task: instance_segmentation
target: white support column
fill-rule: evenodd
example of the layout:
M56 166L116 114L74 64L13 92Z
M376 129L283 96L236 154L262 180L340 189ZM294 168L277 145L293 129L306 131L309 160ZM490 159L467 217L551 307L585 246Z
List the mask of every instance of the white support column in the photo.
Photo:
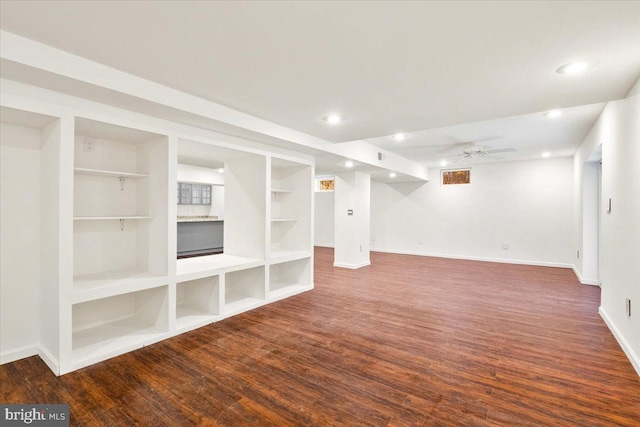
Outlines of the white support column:
M334 266L355 269L370 265L370 250L369 246L370 236L370 187L371 179L370 175L362 172L343 172L335 175L335 241Z

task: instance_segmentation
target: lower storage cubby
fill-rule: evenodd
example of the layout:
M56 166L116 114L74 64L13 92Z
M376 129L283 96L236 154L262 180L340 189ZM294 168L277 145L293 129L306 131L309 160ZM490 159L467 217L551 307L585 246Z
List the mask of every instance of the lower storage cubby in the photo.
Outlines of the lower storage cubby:
M213 276L194 280L177 283L176 292L176 326L177 330L191 329L212 322L220 313L220 280L219 276Z
M265 303L265 270L263 266L253 268L232 272L226 273L225 282L225 294L224 309L225 315L231 315L252 309Z
M312 284L311 271L311 257L298 260L274 264L269 267L269 299L279 299L311 288Z
M73 331L72 336L72 345L74 369L78 368L127 352L159 340L168 332L168 286L145 290L94 300L73 305L72 314Z

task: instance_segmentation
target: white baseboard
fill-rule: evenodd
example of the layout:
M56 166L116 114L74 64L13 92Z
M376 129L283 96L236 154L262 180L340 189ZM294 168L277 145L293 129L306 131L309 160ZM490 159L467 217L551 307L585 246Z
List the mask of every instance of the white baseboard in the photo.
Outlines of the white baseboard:
M47 350L44 346L40 345L38 348L38 353L39 357L43 360L55 375L60 376L60 366L58 361L56 357Z
M349 264L333 262L333 266L336 267L351 269L359 269L359 268L371 265L371 261L367 261L357 264Z
M588 279L583 277L580 273L578 269L573 264L572 268L574 272L581 284L587 285L600 286L600 284L599 280L595 279Z
M624 337L620 332L606 312L604 308L601 305L599 308L599 313L625 353L639 376L640 376L640 359L629 345Z
M33 356L38 354L38 345L29 345L31 346L26 346L16 349L10 351L4 352L0 354L0 365L8 363L25 358Z
M371 248L371 252L377 252L399 254L420 256L431 257L477 261L513 264L538 266L562 268L574 268L571 264L547 262L542 261L520 260L497 258L481 257L433 253L427 253L408 251Z

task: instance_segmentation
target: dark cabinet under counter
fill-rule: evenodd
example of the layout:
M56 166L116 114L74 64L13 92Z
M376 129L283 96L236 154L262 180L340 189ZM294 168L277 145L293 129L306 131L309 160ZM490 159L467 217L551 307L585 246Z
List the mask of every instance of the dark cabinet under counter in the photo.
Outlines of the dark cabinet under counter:
M223 252L224 221L220 220L213 221L209 220L198 221L191 220L187 221L181 221L177 222L177 257L183 257L212 254Z

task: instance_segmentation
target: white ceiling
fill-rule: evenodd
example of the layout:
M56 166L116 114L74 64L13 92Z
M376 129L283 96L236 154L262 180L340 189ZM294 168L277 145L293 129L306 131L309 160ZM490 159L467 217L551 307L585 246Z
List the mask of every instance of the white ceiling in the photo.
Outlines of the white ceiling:
M544 149L555 155L572 155L606 102L624 97L640 76L640 2L593 1L485 2L171 2L157 1L135 2L18 2L0 1L0 28L115 68L332 142L364 140L432 166L445 154L457 153L456 142L498 138L480 142L488 148L514 147L519 151L503 157L507 160L536 157ZM595 58L599 64L586 74L572 77L554 72L563 63L582 58ZM331 128L321 119L332 111L346 115L345 123ZM552 122L540 113L553 108L565 109L566 114ZM397 132L409 132L411 137L400 145L387 136Z
M497 154L464 161L466 163L481 163L499 160L521 160L541 157L542 153L546 152L555 157L563 157L573 155L604 108L605 102L561 110L561 116L551 119L541 112L537 113L425 130L409 134L406 140L398 142L387 136L366 140L371 143L432 167L439 165L442 159L450 163L457 161L462 162L459 156L466 145L470 143L481 146L486 150L515 149L515 152Z

